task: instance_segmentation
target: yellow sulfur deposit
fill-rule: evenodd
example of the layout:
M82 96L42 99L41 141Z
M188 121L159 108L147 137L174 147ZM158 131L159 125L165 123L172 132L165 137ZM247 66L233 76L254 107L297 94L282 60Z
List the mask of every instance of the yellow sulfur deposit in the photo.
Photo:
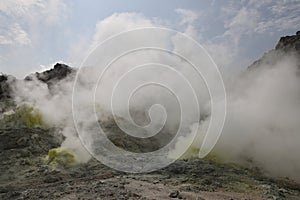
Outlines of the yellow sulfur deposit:
M68 150L59 148L57 148L49 150L47 158L48 164L48 165L55 166L60 165L58 166L67 167L76 164L76 160L74 155L70 152Z
M28 105L25 104L18 107L17 108L15 112L15 117L20 123L28 128L40 127L42 128L45 126L43 122L41 113L36 109Z
M3 114L1 122L3 127L3 123L6 127L20 127L35 128L37 127L42 128L46 128L45 124L43 120L42 115L39 110L27 104L21 104L16 108L6 112Z

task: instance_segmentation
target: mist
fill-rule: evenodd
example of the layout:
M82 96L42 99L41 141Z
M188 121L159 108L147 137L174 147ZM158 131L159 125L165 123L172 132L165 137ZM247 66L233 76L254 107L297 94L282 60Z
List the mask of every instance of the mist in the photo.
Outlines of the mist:
M227 81L228 106L226 122L220 139L215 152L222 152L222 157L229 160L237 162L241 161L248 164L257 166L272 175L283 177L289 177L298 181L300 180L299 172L300 168L300 162L298 153L300 150L299 142L300 138L299 132L300 128L299 120L300 114L299 61L296 54L279 52L273 51L263 58L258 66L250 68L242 74Z
M295 55L273 52L264 57L258 66L250 68L239 74L233 76L223 71L227 100L227 114L225 124L220 138L212 153L218 155L225 162L233 162L258 167L271 176L289 177L300 182L300 161L298 153L300 149L300 125L299 121L300 115L300 94L299 61ZM170 55L162 56L156 52L146 51L131 54L111 67L104 79L104 83L96 96L98 121L113 123L113 114L106 97L110 97L115 82L130 68L125 66L138 65L147 62L165 63L171 66L188 78L196 92L201 112L200 120L194 120L194 116L182 120L182 130L186 132L185 137L180 137L170 153L170 157L177 157L177 153L187 146L192 142L192 147L200 149L211 119L210 115L211 103L204 81L188 68L187 64ZM72 98L75 75L60 81L51 88L36 79L29 81L18 80L14 85L14 97L17 104L28 103L39 109L47 126L52 127L59 127L61 132L66 138L62 145L74 153L80 162L87 162L91 157L82 145L74 125L72 110ZM151 119L154 124L152 128L174 136L180 121L180 111L178 107L178 102L171 93L157 87L146 87L141 92L136 94L130 102L131 117L136 124L143 125L149 124ZM154 26L158 24L141 16L132 16L128 14L122 15L113 15L97 25L97 29L91 44L90 49L110 35L118 33L122 30L126 30L146 26ZM82 69L79 84L79 93L81 98L75 100L84 108L91 104L91 100L86 98L91 90L90 85L94 84L93 79L97 74L93 68L86 67ZM152 77L156 77L173 88L178 95L184 96L186 89L183 82L178 82L178 77L174 76L167 71L150 70L144 75L139 75L136 82ZM175 50L181 49L188 52L195 57L193 50L175 38L172 44ZM182 98L182 102L191 114L195 108L189 96ZM118 117L128 109L123 107L122 98L117 98L116 104ZM166 116L162 116L162 109L153 109L152 113L148 114L150 107L155 104L159 104L164 107ZM166 37L152 37L150 42L164 44ZM146 34L144 38L130 38L130 45L134 45L139 40L149 37ZM90 119L86 112L80 120L88 122ZM196 139L190 138L190 132L197 131ZM115 44L117 49L119 45L127 44L125 40ZM154 130L150 129L144 133L148 136ZM126 118L123 123L130 122ZM94 126L89 122L87 126ZM124 88L131 86L125 84ZM121 71L119 66L124 66ZM106 57L110 56L108 51ZM199 129L194 128L199 125Z

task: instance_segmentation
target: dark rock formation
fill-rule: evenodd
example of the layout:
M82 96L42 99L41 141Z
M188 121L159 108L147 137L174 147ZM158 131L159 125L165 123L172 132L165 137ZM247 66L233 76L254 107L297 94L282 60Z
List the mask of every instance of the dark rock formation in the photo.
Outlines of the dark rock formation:
M289 52L293 51L299 54L300 56L300 32L299 30L296 34L296 35L281 37L278 43L275 48L277 50L281 50L285 52Z
M33 75L34 76L39 80L49 85L51 85L67 77L74 72L75 72L75 70L67 65L59 63L56 63L52 69L42 72L41 73L37 72L34 74L30 75L25 78L25 80L30 81L33 79Z
M65 78L74 71L73 70L73 69L67 65L58 63L56 63L52 69L45 71L41 73L36 73L38 79L43 82L48 83L55 81L57 81L61 80Z
M248 67L248 69L253 69L258 67L264 64L267 65L271 66L275 64L279 61L285 56L289 56L293 55L297 58L299 59L299 69L300 67L300 32L299 30L296 34L296 35L281 37L275 48L266 53L258 60Z
M1 75L0 78L0 97L1 99L9 96L10 91L9 86L8 82L7 84L7 79L8 79L6 75Z
M3 75L4 74L0 75L0 99L4 99L12 97L11 96L12 91L11 87L11 83L15 81L15 78L11 76Z
M29 75L24 79L27 81L31 81L36 78L37 79L42 82L46 83L49 87L54 84L68 77L71 77L71 75L75 75L76 71L76 70L72 68L67 65L59 63L56 63L52 69L42 72L41 73L37 72L34 74ZM13 83L17 80L15 77L8 75L0 74L0 101L11 99L13 91Z

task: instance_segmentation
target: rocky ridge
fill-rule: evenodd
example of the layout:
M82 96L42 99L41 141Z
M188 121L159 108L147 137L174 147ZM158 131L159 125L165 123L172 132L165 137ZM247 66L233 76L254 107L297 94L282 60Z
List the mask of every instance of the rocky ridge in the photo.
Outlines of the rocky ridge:
M266 53L259 59L249 66L248 69L252 69L257 68L264 64L273 65L279 61L284 57L282 56L292 56L292 54L295 58L299 59L299 69L300 67L300 31L299 31L294 35L282 37L280 39L276 45L275 48Z

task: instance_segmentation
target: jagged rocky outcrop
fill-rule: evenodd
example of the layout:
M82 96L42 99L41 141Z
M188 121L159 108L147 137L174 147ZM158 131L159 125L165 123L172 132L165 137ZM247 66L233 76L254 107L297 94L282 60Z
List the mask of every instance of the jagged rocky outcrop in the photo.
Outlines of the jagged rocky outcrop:
M293 56L298 59L299 59L299 63L298 65L300 69L300 31L299 31L294 35L282 37L281 37L275 48L266 53L258 60L248 67L248 69L253 69L257 68L262 65L267 65L271 66L275 64L279 61L285 56Z
M34 77L38 79L38 80L47 84L49 85L47 86L54 84L59 81L64 79L72 74L74 74L76 70L65 64L60 63L56 63L52 69L42 72L41 73L37 72L26 77L25 80L31 81Z
M72 68L67 65L59 63L56 63L52 69L45 71L41 73L36 73L38 80L39 80L48 84L57 81L61 80L65 78L73 72L74 72L73 68Z
M76 70L73 68L65 64L60 63L56 63L52 69L44 71L45 72L37 72L33 74L31 74L25 77L26 82L27 81L31 81L34 79L36 79L50 86L68 77L74 77ZM17 81L17 79L11 75L7 75L1 74L0 77L0 100L6 99L10 99L11 98L13 94L13 90L12 86L15 81Z
M275 50L280 50L286 52L294 52L300 55L300 32L299 30L296 34L296 35L281 37L278 43L275 48Z

